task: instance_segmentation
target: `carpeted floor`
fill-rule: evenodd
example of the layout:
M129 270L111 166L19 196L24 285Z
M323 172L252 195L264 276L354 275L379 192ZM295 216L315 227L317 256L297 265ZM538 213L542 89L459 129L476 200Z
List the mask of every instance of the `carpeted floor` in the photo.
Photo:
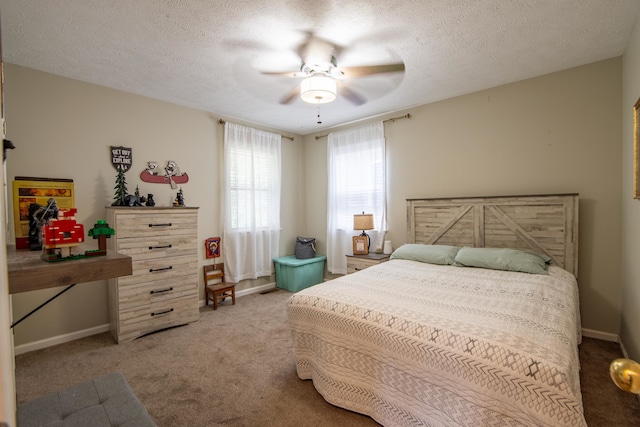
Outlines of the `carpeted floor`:
M325 402L310 382L297 379L286 312L286 302L291 294L283 290L261 294L254 294L238 298L235 307L224 303L215 311L202 307L199 322L149 335L134 341L117 345L107 333L16 356L16 380L18 404L113 371L121 371L137 395L160 427L199 426L267 426L290 427L319 426L374 426L379 425L368 417L337 408ZM580 348L582 388L586 419L590 427L605 426L640 426L640 404L635 396L617 389L608 378L608 364L621 355L619 346L614 343L585 338Z

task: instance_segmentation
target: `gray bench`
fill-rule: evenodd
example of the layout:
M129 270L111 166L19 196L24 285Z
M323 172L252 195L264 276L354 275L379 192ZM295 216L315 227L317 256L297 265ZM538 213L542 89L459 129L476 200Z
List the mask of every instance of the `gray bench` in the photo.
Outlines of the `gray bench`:
M121 373L112 373L103 377L78 384L62 391L45 396L19 406L17 412L17 427L84 427L88 426L97 427L157 427Z

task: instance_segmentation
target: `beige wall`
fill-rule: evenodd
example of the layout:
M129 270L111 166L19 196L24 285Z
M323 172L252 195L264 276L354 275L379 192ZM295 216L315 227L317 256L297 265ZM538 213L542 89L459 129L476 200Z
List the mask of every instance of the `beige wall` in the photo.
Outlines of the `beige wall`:
M633 182L634 168L633 164L634 148L633 125L633 108L640 95L640 26L637 21L629 45L624 54L623 67L623 87L622 110L623 123L622 166L623 173L622 180L622 250L621 254L622 266L622 305L620 338L630 357L640 361L640 264L637 257L640 252L640 200L633 199Z
M162 165L168 160L175 160L183 172L188 172L190 180L183 187L186 205L200 207L198 214L199 260L200 266L211 261L204 258L204 239L222 234L221 209L221 184L222 126L218 124L219 116L21 67L5 64L5 91L7 138L13 141L17 148L8 154L7 175L9 186L15 176L70 178L75 182L78 220L89 228L105 215L104 207L113 202L116 171L110 164L109 147L122 145L133 149L133 167L126 175L128 192L132 194L138 185L142 194L153 193L157 206L170 206L177 192L168 185L141 182L139 175L149 161L156 161ZM15 327L15 346L103 326L108 323L106 281L79 285ZM302 152L301 138L292 141L283 138L283 199L280 255L292 253L296 235L302 232L304 210L292 201L300 199L304 177L300 175L299 159ZM13 295L14 321L61 289L49 290ZM239 291L274 280L268 278L239 285ZM201 294L203 300L202 276L199 270ZM86 248L95 249L93 242L89 241Z
M406 241L406 216L405 199L425 197L511 195L578 192L580 196L580 217L579 280L583 327L611 334L619 333L620 305L621 125L621 57L474 93L392 114L384 118L400 116L408 111L412 117L385 124L387 149L388 203L388 235L395 248ZM307 233L320 238L320 252L325 250L323 243L326 239L326 138L316 139L311 135L305 137L305 162L309 175L316 178L307 181Z

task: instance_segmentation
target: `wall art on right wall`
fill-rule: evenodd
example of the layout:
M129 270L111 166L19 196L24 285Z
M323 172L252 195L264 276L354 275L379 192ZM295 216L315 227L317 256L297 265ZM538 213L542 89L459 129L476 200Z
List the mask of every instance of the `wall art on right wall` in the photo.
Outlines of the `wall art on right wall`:
M640 199L640 146L639 148L640 141L640 128L639 119L640 97L634 106L633 112L634 116L633 115L634 130L633 128L634 136L634 199Z

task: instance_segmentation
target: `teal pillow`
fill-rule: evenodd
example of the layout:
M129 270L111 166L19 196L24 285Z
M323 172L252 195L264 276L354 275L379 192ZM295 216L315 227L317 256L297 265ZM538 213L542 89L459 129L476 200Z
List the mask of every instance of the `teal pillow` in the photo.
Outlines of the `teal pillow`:
M454 263L456 265L519 272L548 275L548 264L550 258L544 255L512 249L500 248L477 248L463 247L457 252Z
M455 246L439 245L413 244L404 244L392 253L390 259L402 259L442 265L449 265L453 264L456 254L460 248Z

